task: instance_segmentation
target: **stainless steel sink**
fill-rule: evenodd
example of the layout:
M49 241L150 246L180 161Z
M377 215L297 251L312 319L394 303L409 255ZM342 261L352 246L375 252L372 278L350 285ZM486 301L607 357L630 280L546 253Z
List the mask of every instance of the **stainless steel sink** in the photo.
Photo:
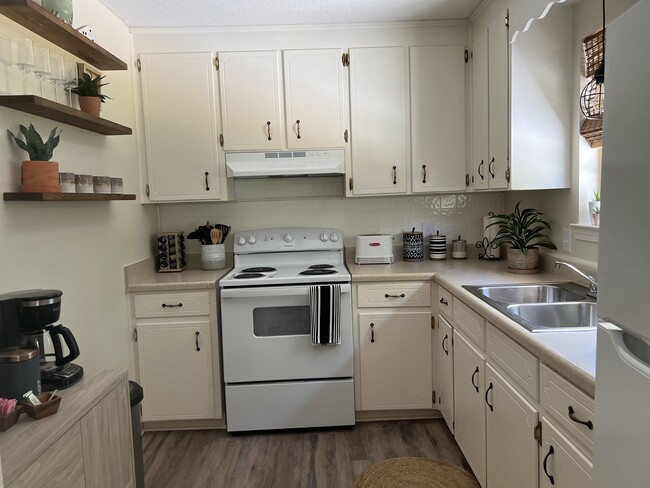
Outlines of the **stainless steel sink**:
M526 323L522 325L532 331L537 331L538 329L583 330L587 328L595 328L598 322L597 309L597 304L592 302L567 302L563 303L539 303L515 304L507 306L508 311L517 316Z
M485 286L477 287L477 291L487 297L495 301L510 304L545 303L568 302L584 300L586 297L586 293L580 293L555 284L532 284L530 285L505 285Z

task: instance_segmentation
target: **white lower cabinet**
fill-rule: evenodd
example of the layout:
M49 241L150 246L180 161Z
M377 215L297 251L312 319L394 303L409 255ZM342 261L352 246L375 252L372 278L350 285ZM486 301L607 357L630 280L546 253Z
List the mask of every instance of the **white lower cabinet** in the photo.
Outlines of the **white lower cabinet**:
M359 313L359 340L360 382L361 410L432 409L432 362L431 339L431 312L420 312L388 311L373 313Z
M561 433L546 417L542 417L543 442L539 455L539 462L541 466L539 477L539 488L591 488L593 484L592 475L593 465L590 459L578 449L576 445Z
M482 487L486 487L486 419L484 398L485 392L485 355L468 341L459 330L454 330L454 354L453 358L454 374L454 380L455 438L477 479Z
M487 486L501 488L533 488L537 486L538 470L538 443L533 434L538 423L539 411L522 396L504 377L497 373L491 365L487 364L486 390L485 398L487 437Z
M436 351L438 362L438 383L437 396L438 408L452 433L454 432L454 386L453 382L454 376L453 362L454 352L452 345L452 338L453 330L450 324L440 315L438 317L438 342Z

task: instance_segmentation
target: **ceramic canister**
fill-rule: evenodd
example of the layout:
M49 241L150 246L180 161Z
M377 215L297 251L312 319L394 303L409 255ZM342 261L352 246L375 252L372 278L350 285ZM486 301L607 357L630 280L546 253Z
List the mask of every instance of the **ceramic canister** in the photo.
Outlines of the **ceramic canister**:
M403 261L419 261L424 259L423 244L423 232L416 232L414 229L410 232L403 232Z
M429 259L435 260L446 259L446 253L447 243L445 235L440 235L438 230L435 236L431 235L429 242Z
M452 240L452 254L451 252L452 259L467 259L467 253L466 240L462 239L460 235L459 235L457 240Z

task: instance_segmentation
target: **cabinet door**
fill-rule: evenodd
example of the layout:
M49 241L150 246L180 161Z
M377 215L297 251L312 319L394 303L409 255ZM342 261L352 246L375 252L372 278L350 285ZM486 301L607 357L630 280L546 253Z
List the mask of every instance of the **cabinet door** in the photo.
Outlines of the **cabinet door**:
M538 480L538 443L534 436L534 430L538 422L538 411L506 380L487 363L486 393L487 459L487 486L503 488L536 488Z
M465 190L465 76L464 46L423 46L410 48L411 135L412 147L412 192L455 191Z
M130 405L128 385L126 380L114 389L87 414L81 420L81 435L83 446L84 474L87 488L135 487L135 483Z
M173 321L153 323L141 323L137 325L140 378L145 394L143 402L143 421L205 419L215 418L213 370L210 320L189 319L185 321Z
M486 487L486 419L484 398L485 390L485 356L473 346L455 329L453 333L454 341L454 363L455 437L457 442L481 486Z
M542 417L542 432L543 440L540 452L540 464L541 468L539 472L540 488L591 488L593 484L592 476L593 466L591 460L587 457L545 417Z
M372 48L350 49L350 90L351 120L352 182L349 187L354 195L384 194L406 193L407 188L407 177L406 172L408 129L407 124L408 104L407 89L407 74L404 47L387 47L385 48Z
M432 408L431 314L427 312L397 312L393 313L359 313L360 367L360 377L362 410L421 409Z
M474 36L472 48L472 165L472 176L473 186L475 190L489 189L489 182L487 169L489 150L489 137L488 126L489 122L488 99L489 95L488 80L488 31L474 32Z
M180 201L217 199L222 198L219 162L215 77L215 70L211 52L197 53L165 54L140 54L143 112L150 201Z
M344 68L341 59L343 51L336 49L317 49L313 50L287 50L283 52L285 91L287 144L289 149L300 149L339 148L345 146L344 133L347 127L346 80Z
M223 133L225 150L277 150L283 148L283 121L281 107L279 61L279 53L275 51L253 51L251 52L227 52L219 53L219 68Z
M489 189L507 189L506 171L508 167L509 130L508 75L508 28L506 24L507 12L503 11L490 25L488 31L488 45L489 75L488 79L489 99L489 159L487 163L486 176L489 180Z
M452 334L453 330L451 326L440 314L438 317L438 346L437 350L438 358L438 407L450 430L454 433L454 409L453 360L454 350L452 344Z

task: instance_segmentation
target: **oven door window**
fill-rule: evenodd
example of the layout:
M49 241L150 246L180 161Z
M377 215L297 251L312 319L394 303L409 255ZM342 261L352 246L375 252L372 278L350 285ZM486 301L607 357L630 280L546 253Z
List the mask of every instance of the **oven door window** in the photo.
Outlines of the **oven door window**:
M256 337L270 337L285 336L310 335L310 306L287 306L285 307L267 307L255 308L253 311L253 332Z

